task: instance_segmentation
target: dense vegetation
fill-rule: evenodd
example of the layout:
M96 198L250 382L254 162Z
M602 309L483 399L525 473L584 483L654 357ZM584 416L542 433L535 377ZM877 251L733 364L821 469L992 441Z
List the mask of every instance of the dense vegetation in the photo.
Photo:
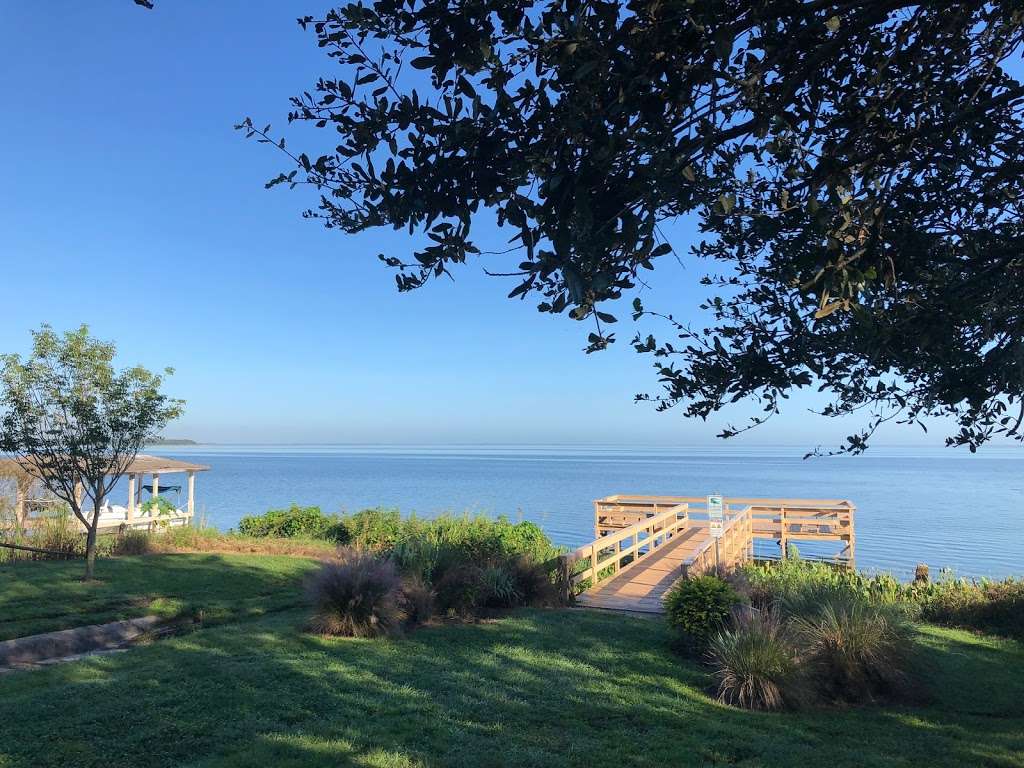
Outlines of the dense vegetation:
M319 510L294 508L288 511L273 511L258 518L247 518L241 528L250 533L263 530L289 531L297 535L315 535L342 544L338 562L325 564L310 593L317 607L315 626L356 635L388 633L426 621L431 615L471 617L487 611L519 606L555 603L555 548L541 529L531 522L511 523L508 519L446 515L430 519L402 518L397 511L373 509L346 516L325 517Z
M825 564L798 560L791 560L781 563L748 565L740 573L740 583L755 604L767 604L775 600L793 601L807 595L851 594L868 602L896 607L909 617L947 626L963 628L1024 639L1024 581L1012 577L1001 580L956 578L951 573L941 573L939 579L903 582L886 573L868 575L857 571L833 568Z
M925 676L913 666L914 623L917 619L1018 636L1024 616L1023 586L1013 579L995 583L948 579L904 584L887 575L869 576L823 564L792 560L781 563L748 565L725 578L706 576L679 582L666 597L667 619L685 650L703 655L717 682L718 700L752 709L772 709L803 706L812 702L849 703L899 700L921 695Z

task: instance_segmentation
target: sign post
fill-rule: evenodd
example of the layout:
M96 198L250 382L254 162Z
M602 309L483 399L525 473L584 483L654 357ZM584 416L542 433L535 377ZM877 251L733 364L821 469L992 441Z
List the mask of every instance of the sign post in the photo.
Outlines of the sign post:
M714 540L715 554L715 564L716 572L718 572L720 567L719 539L724 535L724 502L723 497L719 494L707 495L707 507L709 520L710 534Z

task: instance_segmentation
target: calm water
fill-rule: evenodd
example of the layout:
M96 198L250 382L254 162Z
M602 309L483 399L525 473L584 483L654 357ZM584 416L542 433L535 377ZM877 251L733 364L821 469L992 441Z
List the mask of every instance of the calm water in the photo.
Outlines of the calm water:
M802 460L799 448L757 449L700 448L684 449L628 449L525 447L372 447L190 446L158 452L210 465L212 469L197 479L197 510L221 530L234 526L241 516L291 504L319 505L326 511L351 511L381 505L428 516L445 511L467 511L536 521L556 543L576 546L592 538L593 499L615 493L633 493L701 496L717 491L729 496L847 498L856 504L857 563L860 568L889 570L906 576L918 561L972 576L1024 575L1024 448L993 448L976 457L944 449L873 449L869 456ZM162 484L175 484L174 476L164 476Z

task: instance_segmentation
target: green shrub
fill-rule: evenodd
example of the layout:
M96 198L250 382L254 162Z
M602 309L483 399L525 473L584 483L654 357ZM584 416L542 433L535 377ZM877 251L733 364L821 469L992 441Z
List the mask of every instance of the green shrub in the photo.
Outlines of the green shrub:
M865 575L854 570L831 564L796 559L777 562L748 564L739 570L737 577L741 589L755 606L767 608L783 600L794 605L799 602L812 605L832 596L844 599L858 598L874 604L899 606L910 615L914 614L917 602L912 585L904 584L890 574Z
M308 592L315 610L311 625L312 629L320 634L357 637L374 637L394 633L400 629L404 617L401 608L401 580L392 562L381 559L368 552L351 548L340 549L337 561L325 563L309 582Z
M374 508L361 511L354 514L340 517L331 530L334 540L363 548L389 550L394 546L404 525L400 513L393 509Z
M277 537L286 538L303 537L323 539L337 522L336 516L327 516L317 506L303 507L294 504L287 509L271 510L261 515L244 517L239 521L238 530L242 535L257 537Z
M318 508L292 507L287 510L273 510L263 515L243 518L238 527L240 535L258 537L291 537L302 536L337 542L374 552L382 558L389 558L406 581L418 581L435 592L438 609L445 614L469 615L482 607L496 608L525 604L554 604L558 597L549 568L559 551L536 524L528 522L513 523L503 517L496 518L444 515L431 519L412 517L403 519L396 509L369 509L343 516L324 516Z
M977 630L1024 640L1024 580L1009 578L1001 581L953 579L947 577L937 582L917 587L922 608L922 617L929 621L945 625Z
M734 612L725 629L710 638L707 657L717 685L718 701L741 708L760 710L775 710L801 703L804 698L800 673L793 644L779 616L776 612L745 608Z
M898 608L873 603L862 597L834 595L815 606L801 604L799 613L792 613L791 625L821 694L828 700L851 702L869 702L881 698L891 698L905 692L909 682L907 670L911 655L913 627Z
M147 500L141 504L140 510L145 515L149 515L159 517L170 517L176 510L176 506L166 498L161 496L157 496Z
M705 575L678 581L665 596L664 605L668 624L680 632L683 649L689 652L703 651L711 637L722 629L731 612L741 603L741 598L732 586L717 576Z

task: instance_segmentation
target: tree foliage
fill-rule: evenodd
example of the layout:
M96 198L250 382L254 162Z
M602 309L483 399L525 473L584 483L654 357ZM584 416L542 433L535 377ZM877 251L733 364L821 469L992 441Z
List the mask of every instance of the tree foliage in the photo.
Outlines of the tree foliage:
M946 441L975 448L998 434L1024 438L1024 266L1021 205L1024 182L1024 88L1005 63L1020 58L1024 13L1015 1L924 2L824 0L465 0L379 0L341 6L321 17L298 20L339 68L293 100L289 118L331 133L329 152L299 152L248 118L237 127L285 152L293 165L267 184L312 185L321 193L319 207L305 214L348 233L386 226L425 234L429 243L408 257L382 254L402 291L417 288L481 253L472 232L485 213L509 233L510 250L485 255L508 263L496 272L519 279L509 297L537 296L539 310L594 322L586 350L601 350L614 341L612 304L636 291L676 245L663 236L662 223L687 214L698 218L705 238L688 249L708 264L705 322L692 326L634 301L634 317L661 317L670 338L636 335L633 346L653 358L663 391L640 397L703 419L729 403L754 398L769 418L793 389L817 387L828 397L827 416L863 412L864 426L842 449L859 452L879 423L951 416L959 425Z
M138 366L116 372L113 365L115 346L91 337L87 325L59 336L47 325L33 333L33 350L26 360L17 355L0 355L0 450L17 455L23 468L59 499L65 502L87 530L86 579L92 578L96 552L96 537L100 512L104 500L147 441L157 436L168 422L180 416L183 404L162 394L163 377ZM85 509L85 499L91 500L93 509Z

